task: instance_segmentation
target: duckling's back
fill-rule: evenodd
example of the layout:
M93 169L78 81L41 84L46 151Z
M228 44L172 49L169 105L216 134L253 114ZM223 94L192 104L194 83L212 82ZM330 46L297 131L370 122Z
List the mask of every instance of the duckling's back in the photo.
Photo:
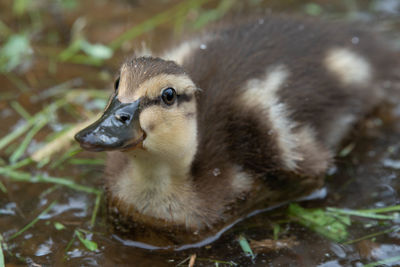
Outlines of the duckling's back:
M294 176L316 177L323 175L331 163L338 145L354 124L382 100L388 88L394 86L393 80L398 83L400 73L398 55L386 45L378 41L373 34L346 24L321 22L307 19L295 19L285 16L271 16L267 18L254 19L216 28L197 39L191 39L175 49L169 55L181 64L201 90L197 97L199 142L197 154L192 166L193 178L210 191L221 192L234 189L224 187L216 188L214 179L227 179L222 175L240 177L231 183L245 189L248 181L260 176L272 190L287 189L288 195L296 195L297 189L306 186L298 184L292 180L316 185L321 183L311 179L287 178Z
M233 162L253 172L264 174L266 170L283 169L307 175L321 174L325 171L338 144L354 123L382 99L387 81L393 80L396 64L393 59L394 54L364 31L340 24L327 24L317 21L290 18L285 16L257 19L231 25L227 28L221 27L205 34L200 38L188 41L175 51L176 60L180 63L201 90L198 96L199 149L196 169L210 169L207 162L225 161Z

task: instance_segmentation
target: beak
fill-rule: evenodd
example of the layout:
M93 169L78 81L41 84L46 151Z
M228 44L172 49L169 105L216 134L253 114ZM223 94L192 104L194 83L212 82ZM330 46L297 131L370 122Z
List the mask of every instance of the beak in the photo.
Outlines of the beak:
M79 142L82 148L91 151L118 150L124 150L130 148L135 148L143 142L145 135L140 126L139 119L139 103L140 99L132 103L121 103L115 95L110 104L104 112L101 118L86 128L82 130L75 135L75 140Z

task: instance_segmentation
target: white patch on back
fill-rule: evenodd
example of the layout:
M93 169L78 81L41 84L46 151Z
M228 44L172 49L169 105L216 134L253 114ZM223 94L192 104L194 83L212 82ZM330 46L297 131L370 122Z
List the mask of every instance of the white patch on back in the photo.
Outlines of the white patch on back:
M274 131L277 137L278 145L282 153L283 160L285 165L288 169L293 170L298 166L296 162L303 159L301 154L296 151L297 143L297 139L295 135L292 134L292 129L297 125L288 118L288 112L285 104L279 101L277 94L278 91L282 86L290 74L284 66L277 66L268 71L267 72L265 79L254 79L249 81L247 85L247 89L242 96L242 100L249 106L261 108L268 116L272 125L272 131Z
M153 53L144 41L143 43L142 41L141 46L141 47L135 49L134 54L135 57L149 57L153 55Z
M203 50L207 48L207 42L212 38L210 37L204 37L200 39L187 40L189 41L187 41L182 43L170 50L163 54L161 57L166 60L170 60L174 61L178 64L180 65L183 63L184 59L188 57L194 50L199 49L203 49Z
M284 66L280 65L272 68L268 70L264 79L256 79L250 80L247 84L247 90L242 94L241 99L248 107L260 108L270 121L271 132L267 134L273 134L277 137L278 147L282 154L282 160L285 167L289 170L295 171L298 170L300 163L309 158L314 156L309 153L323 154L327 154L318 143L310 126L306 125L301 127L295 122L290 119L290 112L285 103L281 102L277 94L278 90L283 86L289 76L289 72ZM326 167L328 161L328 157L323 156L320 165L322 169ZM261 117L263 123L265 119Z
M339 115L334 122L331 123L327 136L325 137L325 141L331 148L335 148L339 143L342 139L348 132L351 127L356 120L356 116L352 114L347 114L349 115Z
M327 69L339 78L340 82L341 82L345 85L363 85L367 84L371 80L372 72L372 68L369 62L363 57L355 52L345 48L336 48L329 50L324 60L324 63Z
M247 173L246 173L238 166L234 166L233 171L231 183L232 185L233 192L239 194L243 192L249 192L253 184L253 180L251 176Z
M297 130L295 134L296 134L298 142L298 151L301 151L302 154L306 163L302 164L303 172L309 175L319 175L326 172L331 162L332 156L331 152L320 144L315 137L316 135L314 130L308 125L304 125Z

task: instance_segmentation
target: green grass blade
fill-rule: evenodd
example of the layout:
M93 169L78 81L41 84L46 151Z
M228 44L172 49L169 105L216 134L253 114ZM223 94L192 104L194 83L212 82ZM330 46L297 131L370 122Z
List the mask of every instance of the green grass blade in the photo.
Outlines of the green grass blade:
M64 251L65 251L64 259L66 259L68 257L67 253L73 244L76 238L76 237L75 233L74 233L71 239L68 243Z
M4 22L0 20L0 36L1 36L5 39L14 32L12 32L12 31Z
M222 0L216 8L205 12L198 17L195 22L193 26L195 29L199 29L210 23L214 21L216 21L221 18L232 8L236 1L237 0Z
M100 66L103 64L103 60L101 59L91 57L86 55L76 54L77 55L73 55L63 61L66 62L77 64L81 64L95 66L99 67Z
M77 191L80 191L93 194L101 194L100 190L90 187L78 184L71 180L64 178L53 177L49 176L45 176L40 174L32 176L31 174L24 172L11 170L4 167L0 167L0 174L14 181L28 182L35 183L48 183L62 185Z
M18 159L22 157L28 146L36 134L48 123L49 119L49 117L43 117L39 119L39 121L32 128L27 134L22 142L19 146L10 157L10 162L13 163L17 162Z
M28 165L34 162L31 158L27 158L25 159L24 159L15 163L16 164L11 165L10 164L7 168L11 170L19 169L20 168Z
M135 26L121 35L109 44L109 47L114 50L116 50L121 47L124 42L131 40L153 29L158 26L167 22L175 18L177 15L187 13L183 11L198 7L211 0L192 0L190 1L185 1L165 11L160 13L141 23Z
M20 136L25 132L32 126L33 122L34 121L28 121L28 122L24 124L19 127L14 131L5 136L1 139L0 140L0 150L2 149L14 140Z
M389 233L396 232L400 230L400 227L393 227L395 228L386 229L386 230L374 233L368 235L355 239L344 242L341 244L348 245L346 244L351 244L359 242L363 240L370 239L374 237Z
M78 39L76 40L75 40L64 50L58 55L58 59L61 61L66 61L74 55L80 51L81 44L82 39Z
M77 145L74 145L66 151L65 152L61 157L51 163L49 167L51 168L49 169L55 169L59 167L62 164L69 159L70 159L83 150L76 144ZM64 138L60 137L61 138L57 140L61 140ZM76 130L73 132L77 132ZM63 147L62 145L61 147Z
M51 168L54 168L80 151L82 150L77 147L79 147L76 142L70 149L71 144L74 142L74 135L80 130L86 127L95 121L98 117L93 117L93 118L77 124L73 127L69 129L52 141L48 143L33 153L31 157L34 161L39 162L47 158L49 158L54 154L60 151L66 151L62 157L55 161L51 164Z
M246 238L242 235L240 235L238 239L239 244L243 251L246 255L246 256L250 256L253 260L255 257L255 255L252 250Z
M62 186L60 185L54 185L50 187L40 193L39 198L42 199L46 197L48 195L57 190Z
M10 82L14 84L21 92L29 92L30 90L29 86L25 84L21 78L17 75L11 72L8 72L6 75L6 76Z
M12 101L10 104L15 111L22 117L26 120L27 120L31 119L31 116L20 103L16 101Z
M3 239L1 235L0 236L0 267L5 267L5 263L3 250L2 245Z
M396 216L392 215L382 215L371 212L354 210L343 209L333 208L327 208L327 211L333 213L361 217L374 219L385 220L393 220L397 218Z
M105 161L102 159L96 159L78 158L71 158L68 162L73 165L104 165Z
M91 218L91 221L90 226L93 227L94 227L96 220L96 219L99 209L101 201L101 194L97 194L95 202L95 206L94 206Z
M54 224L53 224L56 230L60 231L66 229L66 228L62 223L58 222L54 222Z
M371 263L364 265L364 267L371 267L380 266L384 266L389 263L393 263L399 261L400 263L400 256L395 256L397 257L394 257L379 261ZM393 266L395 265L391 265L389 266Z
M176 266L181 266L190 260L190 256L186 258L179 262Z
M232 261L226 261L213 259L205 258L196 258L197 261L203 261L210 262L215 264L215 266L219 266L219 264L223 264L225 267L225 265L232 266L237 266L239 265ZM187 258L190 259L190 257Z
M7 135L0 139L0 150L4 148L6 146L24 133L34 124L42 117L48 117L49 113L53 112L53 113L59 108L64 105L68 103L66 99L61 99L59 100L58 100L46 107L41 111L32 116L30 120L26 121L26 123L17 128L15 131L13 131Z
M382 213L391 212L400 211L400 205L393 205L395 206L391 206L380 208L373 209L357 210L360 212L377 213Z
M25 226L20 230L11 236L8 240L9 241L19 236L20 235L28 229L32 227L39 221L41 216L42 216L50 211L50 209L58 202L54 201L44 210L33 220Z
M288 215L295 220L295 221L319 234L337 242L341 242L345 240L348 236L347 227L351 223L348 215L342 215L335 213L328 212L324 210L320 209L305 209L297 204L290 204L288 210Z
M4 184L0 181L0 191L4 192L2 193L7 193L7 189Z
M90 251L95 251L99 248L98 247L97 243L84 237L82 233L78 230L75 230L75 234L83 245Z

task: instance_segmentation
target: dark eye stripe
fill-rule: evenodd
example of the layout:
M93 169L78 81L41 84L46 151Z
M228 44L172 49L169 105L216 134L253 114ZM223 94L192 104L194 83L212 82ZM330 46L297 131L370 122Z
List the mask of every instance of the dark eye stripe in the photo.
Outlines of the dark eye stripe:
M157 105L159 105L161 103L161 99L159 97L154 99L151 99L147 97L142 97L140 100L140 108L141 110L150 106Z
M162 102L161 97L156 97L158 98L151 99L147 97L142 97L140 100L140 109L143 110L143 109L153 105L158 105ZM178 106L181 103L190 101L192 99L193 95L181 94L182 95L177 95Z
M182 95L177 95L178 102L178 106L181 103L191 101L191 100L193 96L191 93L190 95L184 94L180 94Z

